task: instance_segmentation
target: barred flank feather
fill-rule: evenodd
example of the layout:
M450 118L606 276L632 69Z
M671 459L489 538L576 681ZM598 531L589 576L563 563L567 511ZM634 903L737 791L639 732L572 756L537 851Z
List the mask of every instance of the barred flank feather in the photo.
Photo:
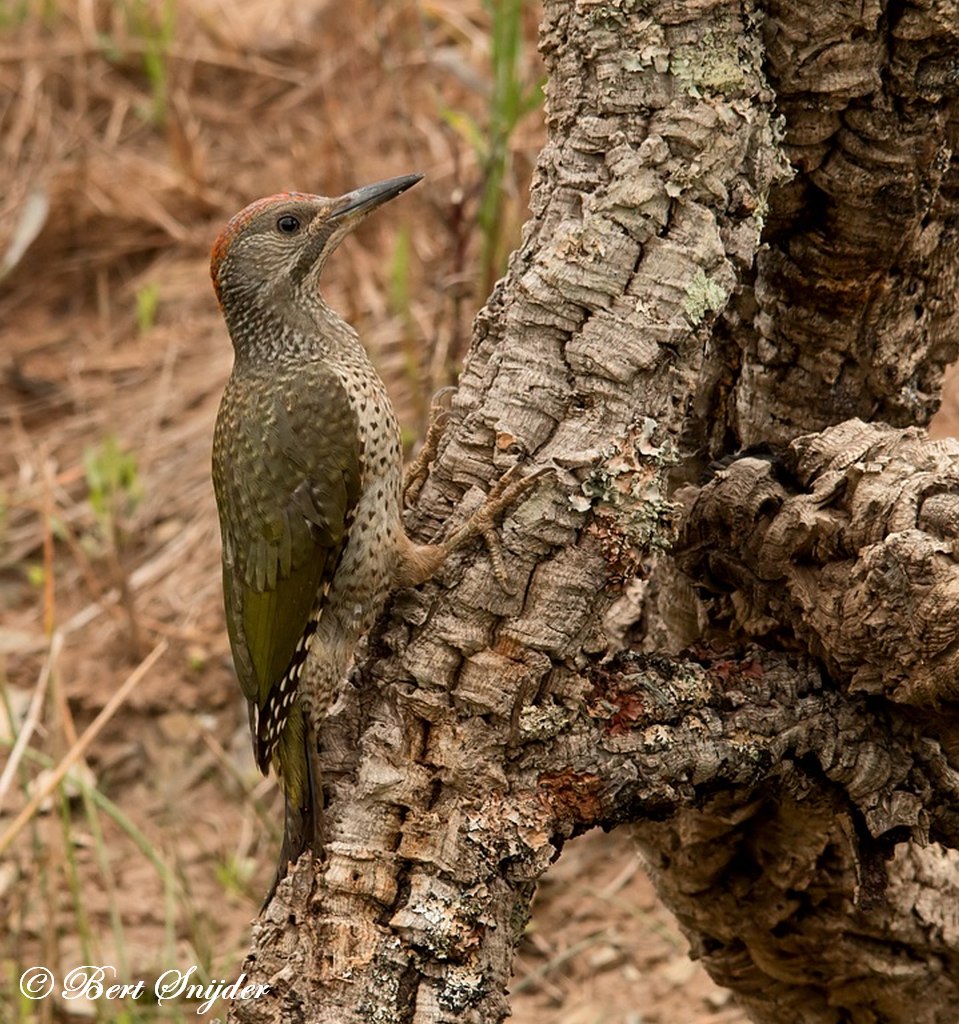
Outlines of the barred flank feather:
M258 709L256 717L256 760L259 768L266 775L296 699L301 674L309 652L312 640L316 632L319 615L317 611L307 623L295 649L289 665L281 679L272 687L263 706Z

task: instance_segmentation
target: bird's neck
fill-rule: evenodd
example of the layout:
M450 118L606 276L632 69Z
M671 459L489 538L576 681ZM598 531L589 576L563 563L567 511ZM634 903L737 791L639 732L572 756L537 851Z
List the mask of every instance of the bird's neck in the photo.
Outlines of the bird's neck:
M238 361L250 360L257 363L296 361L319 358L325 361L365 362L369 359L354 330L317 296L308 300L269 305L246 301L235 309L225 308L225 316Z

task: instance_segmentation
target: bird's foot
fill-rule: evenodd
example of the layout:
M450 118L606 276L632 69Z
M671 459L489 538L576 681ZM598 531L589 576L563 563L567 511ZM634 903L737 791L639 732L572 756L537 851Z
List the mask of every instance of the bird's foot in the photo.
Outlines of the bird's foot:
M553 471L547 466L525 476L518 476L519 468L515 465L505 472L493 486L481 507L466 522L441 544L445 557L466 545L477 536L482 536L490 556L494 574L502 587L508 591L512 590L503 557L502 545L495 528L496 521L505 510L512 506L544 476Z
M456 389L450 386L438 389L431 402L429 419L426 437L420 450L404 472L402 487L403 507L408 508L415 502L429 474L429 468L437 453L440 441L446 428L450 413L448 401Z

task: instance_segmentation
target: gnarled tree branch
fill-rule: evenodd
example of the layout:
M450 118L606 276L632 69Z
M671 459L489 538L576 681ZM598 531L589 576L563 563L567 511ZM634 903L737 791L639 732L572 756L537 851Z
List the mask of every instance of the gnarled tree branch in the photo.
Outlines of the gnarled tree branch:
M919 429L898 430L853 420L819 434L797 438L778 458L747 457L734 461L698 493L686 521L681 565L696 579L715 582L730 594L724 609L712 608L710 617L755 636L781 634L774 642L783 644L794 638L828 665L832 676L855 691L881 695L900 704L929 707L953 700L959 695L959 553L959 443L931 440Z

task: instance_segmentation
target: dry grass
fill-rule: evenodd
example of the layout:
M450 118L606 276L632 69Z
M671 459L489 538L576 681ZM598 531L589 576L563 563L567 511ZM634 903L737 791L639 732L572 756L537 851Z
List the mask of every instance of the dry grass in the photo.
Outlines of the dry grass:
M83 544L92 530L83 451L114 434L135 456L144 498L124 528L125 572L136 575L138 602L149 603L172 573L191 607L216 589L207 451L211 416L232 356L207 283L206 260L211 240L228 215L257 195L288 188L339 193L360 183L414 169L426 171L427 181L387 217L375 218L338 254L326 276L331 302L362 330L413 438L418 436L431 392L448 381L463 352L477 298L469 272L479 243L471 226L482 181L473 147L440 116L449 107L484 122L486 31L483 7L474 3L235 4L177 5L173 32L164 29L166 3L79 4L75 13L25 0L25 14L0 35L0 158L6 187L0 203L0 252L16 247L41 217L39 234L0 283L0 321L5 333L2 419L10 437L0 457L5 504L3 564L9 569L41 557L45 514L57 525L57 590L98 602L118 581L104 577ZM515 137L514 170L506 190L509 231L515 237L525 204L525 185L542 128L536 117ZM171 615L153 615L183 640L192 637L175 598ZM47 643L38 629L33 647Z
M478 295L472 273L481 243L473 227L483 179L475 147L442 117L450 109L482 125L487 115L488 13L479 2L390 3L146 2L56 4L26 0L3 8L0 36L0 325L4 334L0 414L5 443L0 451L0 653L8 722L0 784L0 843L9 845L0 874L0 898L8 939L0 949L0 986L14 994L19 971L28 964L123 963L128 977L152 977L165 966L197 963L209 975L235 974L249 919L269 873L277 829L274 787L251 771L243 712L231 674L220 604L216 529L208 466L212 420L232 354L208 284L207 252L224 219L255 196L289 188L337 194L364 182L417 169L427 174L423 185L345 244L326 275L329 300L360 329L387 380L410 437L418 437L429 399L462 357ZM504 205L508 233L517 234L542 123L534 114L516 131ZM52 1019L53 1001L23 1004L13 1019ZM532 46L521 74L533 81L540 74ZM91 1007L106 1020L125 1009L103 1005ZM103 708L95 742L85 730ZM157 664L136 668L161 643ZM60 764L65 781L41 772Z
M334 194L392 174L423 170L427 180L346 243L327 273L327 295L367 340L412 439L420 435L430 394L450 379L468 344L470 320L480 300L477 268L484 243L474 227L484 182L481 162L464 125L488 123L490 13L481 0L417 0L292 3L287 0L125 0L115 3L20 0L0 8L0 325L0 609L0 906L0 1020L58 1021L78 1005L19 999L16 984L23 967L45 962L58 973L80 963L115 964L122 982L197 963L205 977L235 978L251 918L273 867L279 819L275 788L253 770L243 708L231 670L220 601L219 548L208 466L213 417L232 354L206 278L209 247L224 219L255 196L290 188ZM554 953L577 943L540 932L526 956L531 961L525 1020L566 1020L561 1006L580 976ZM541 115L533 113L512 133L502 212L503 237L515 240L525 211L526 185L542 136ZM99 1001L85 1008L99 1020L199 1019L189 1006L152 1012L147 1005ZM527 45L520 77L531 84L540 73L533 45ZM532 42L538 12L529 4L524 35Z

